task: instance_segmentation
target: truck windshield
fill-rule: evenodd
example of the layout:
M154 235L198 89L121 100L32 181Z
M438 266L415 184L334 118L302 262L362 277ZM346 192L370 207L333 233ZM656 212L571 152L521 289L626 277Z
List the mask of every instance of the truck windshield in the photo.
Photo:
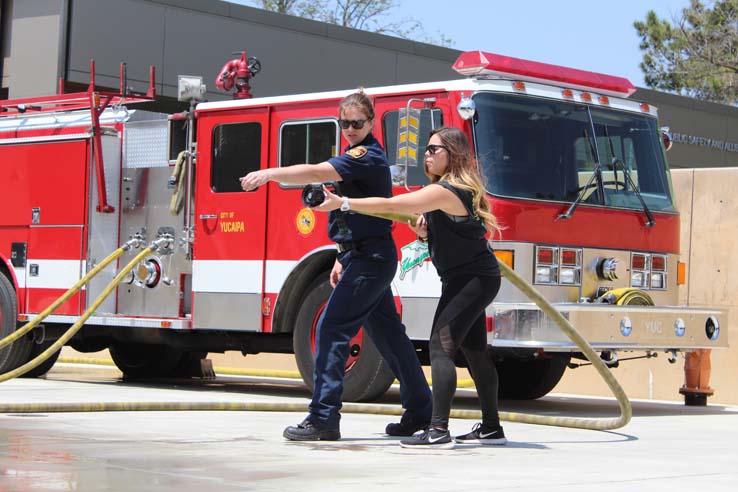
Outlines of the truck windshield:
M486 177L488 191L494 195L551 201L572 202L581 194L583 204L639 209L643 208L632 184L638 188L648 208L659 211L675 211L672 201L668 166L662 150L656 119L650 116L568 102L508 94L478 93L474 97L477 109L475 128L475 143L478 160ZM594 171L595 160L592 152L597 152L601 166L602 189L596 181L587 189L583 189ZM623 173L628 173L633 181L626 179Z

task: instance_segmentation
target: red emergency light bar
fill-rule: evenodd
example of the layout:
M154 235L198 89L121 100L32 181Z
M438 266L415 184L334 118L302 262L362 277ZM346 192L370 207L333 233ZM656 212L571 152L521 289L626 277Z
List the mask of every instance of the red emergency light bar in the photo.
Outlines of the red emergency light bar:
M466 76L485 75L535 82L552 83L581 90L590 90L602 94L619 97L628 97L636 91L636 87L626 78L570 68L478 51L461 53L452 68L458 73Z

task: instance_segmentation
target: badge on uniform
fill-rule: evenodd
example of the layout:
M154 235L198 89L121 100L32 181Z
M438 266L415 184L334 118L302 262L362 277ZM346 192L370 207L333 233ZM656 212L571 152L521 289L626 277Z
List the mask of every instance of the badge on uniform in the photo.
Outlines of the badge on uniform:
M424 261L430 257L427 243L423 243L416 240L406 245L401 248L402 257L400 265L401 269L399 279L403 280L406 274L413 269L422 265Z
M364 156L368 151L366 147L362 146L359 146L348 150L346 153L352 157L356 159L358 159Z

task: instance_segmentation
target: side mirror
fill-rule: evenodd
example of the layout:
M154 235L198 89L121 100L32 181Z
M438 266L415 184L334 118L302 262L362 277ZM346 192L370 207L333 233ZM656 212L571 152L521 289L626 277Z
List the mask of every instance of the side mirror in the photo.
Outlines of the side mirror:
M390 167L392 182L392 186L405 186L407 180L407 176L405 167L400 165L392 165Z
M673 144L671 137L670 128L668 127L661 127L661 137L663 145L665 150L668 151L670 150Z

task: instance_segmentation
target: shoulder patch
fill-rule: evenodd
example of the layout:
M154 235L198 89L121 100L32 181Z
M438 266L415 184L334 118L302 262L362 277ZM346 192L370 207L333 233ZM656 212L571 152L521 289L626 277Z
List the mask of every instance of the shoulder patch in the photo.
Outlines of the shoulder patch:
M350 156L356 159L358 159L362 157L367 154L368 151L366 147L362 146L359 146L348 150L346 153Z

